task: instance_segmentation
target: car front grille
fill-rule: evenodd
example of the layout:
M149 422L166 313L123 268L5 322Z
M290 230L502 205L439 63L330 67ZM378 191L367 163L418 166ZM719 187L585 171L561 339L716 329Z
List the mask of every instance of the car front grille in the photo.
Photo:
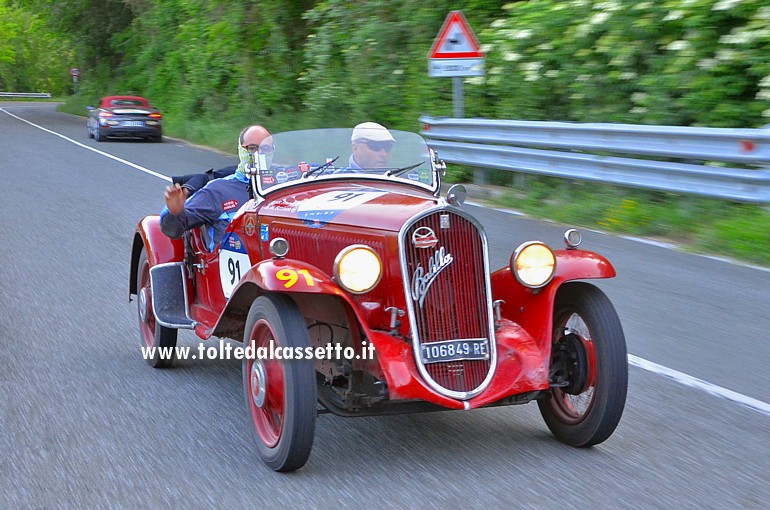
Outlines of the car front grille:
M414 218L402 229L399 241L415 356L418 367L431 386L443 394L457 398L466 399L481 391L490 378L496 357L492 335L491 314L486 240L479 224L452 208L442 208ZM471 338L477 344L483 340L486 344L487 359L461 359L437 362L427 362L421 354L421 346Z

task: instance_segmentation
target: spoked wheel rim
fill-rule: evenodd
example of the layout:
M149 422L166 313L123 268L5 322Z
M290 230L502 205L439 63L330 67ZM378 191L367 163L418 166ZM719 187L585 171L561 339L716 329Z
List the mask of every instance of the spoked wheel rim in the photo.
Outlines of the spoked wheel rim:
M249 359L247 363L247 379L250 410L254 427L261 441L269 448L275 448L280 441L286 416L285 391L285 374L283 366L280 360L270 359ZM261 346L269 349L270 341L277 345L274 332L266 320L260 319L253 327L250 337L250 344L253 350L254 357Z
M152 308L152 294L150 282L150 267L148 262L145 262L140 269L140 278L138 294L138 313L142 338L146 347L154 347L156 323Z
M596 395L597 369L595 346L592 333L581 315L576 312L567 312L556 323L554 330L554 346L564 335L572 335L578 340L583 352L580 357L587 366L577 368L578 372L582 371L585 378L585 383L581 389L569 393L559 388L553 388L551 402L553 411L561 422L570 425L581 423L589 414L594 404Z

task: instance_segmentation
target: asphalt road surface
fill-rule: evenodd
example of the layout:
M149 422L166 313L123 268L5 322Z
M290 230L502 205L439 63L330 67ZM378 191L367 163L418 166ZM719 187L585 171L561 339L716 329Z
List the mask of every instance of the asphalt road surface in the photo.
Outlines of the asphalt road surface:
M607 442L590 449L574 449L553 440L534 404L472 411L355 419L319 416L313 453L303 469L290 475L274 473L261 464L247 430L239 360L185 360L168 370L153 370L141 358L135 304L128 302L128 275L132 234L142 215L159 212L167 176L233 164L235 157L169 139L163 144L120 141L97 143L87 137L84 118L57 113L53 104L0 102L0 299L0 508L350 508L697 509L770 509L770 275L768 271L593 232L584 232L584 246L608 257L618 269L618 279L599 283L617 307L626 333L631 365L627 408L617 431ZM564 227L469 205L488 229L493 266L503 266L518 243L535 238L559 247ZM197 337L185 331L179 345L198 346Z

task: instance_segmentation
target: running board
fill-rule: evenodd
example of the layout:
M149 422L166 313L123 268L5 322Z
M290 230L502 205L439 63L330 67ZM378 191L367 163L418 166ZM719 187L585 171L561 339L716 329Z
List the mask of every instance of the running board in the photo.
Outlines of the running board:
M190 317L185 280L185 271L183 262L168 263L158 264L150 268L150 276L153 312L156 322L162 326L175 329L194 329L196 324Z

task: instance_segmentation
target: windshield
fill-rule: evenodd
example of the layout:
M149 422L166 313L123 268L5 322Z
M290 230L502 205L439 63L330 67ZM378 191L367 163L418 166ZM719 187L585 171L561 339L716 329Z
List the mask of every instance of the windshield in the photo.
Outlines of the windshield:
M438 189L438 180L432 164L431 154L424 140L415 133L393 130L388 131L387 139L352 141L353 128L292 131L275 134L262 142L254 164L259 168L256 183L260 195L287 186L310 180L350 179L354 178L405 182L418 185L434 192Z

